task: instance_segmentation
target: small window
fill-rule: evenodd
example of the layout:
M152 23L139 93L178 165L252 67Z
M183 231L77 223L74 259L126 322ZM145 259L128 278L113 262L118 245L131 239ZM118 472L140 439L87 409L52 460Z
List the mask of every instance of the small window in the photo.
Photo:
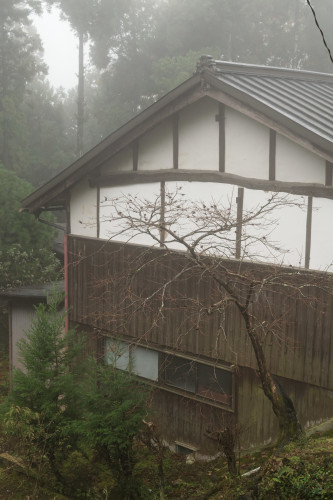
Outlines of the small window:
M122 341L108 338L105 345L105 363L114 365L118 370L130 371L136 375L150 380L157 381L158 379L158 368L159 356L158 352L138 346L131 346Z
M184 390L192 393L196 393L196 364L195 362L178 357L172 356L168 356L166 359L165 374L165 383Z
M128 370L129 368L130 361L129 346L125 342L119 341L110 338L106 340L106 345L105 360L107 364L111 364L117 368L121 370Z
M232 373L228 371L219 369L215 367L202 364L198 364L198 383L197 394L213 400L227 404L231 404L232 386Z
M176 442L176 453L182 455L189 455L195 453L197 450L186 446L186 445Z
M176 356L169 355L165 357L164 382L167 384L202 397L207 398L216 402L225 404L230 406L232 403L232 373L233 372Z
M152 350L137 346L133 346L131 353L131 362L133 373L137 375L150 380L157 381L158 379L158 367L159 357L158 352Z

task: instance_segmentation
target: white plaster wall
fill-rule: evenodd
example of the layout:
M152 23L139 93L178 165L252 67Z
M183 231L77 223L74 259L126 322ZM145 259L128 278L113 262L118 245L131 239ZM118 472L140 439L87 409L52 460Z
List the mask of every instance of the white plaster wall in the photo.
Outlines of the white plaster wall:
M34 308L34 304L23 304L22 302L19 304L13 304L11 310L11 315L12 347L12 368L18 368L23 369L23 365L20 361L19 351L17 346L17 342L22 339L26 337L26 333L31 327L33 321L36 317L36 313Z
M218 113L218 103L208 98L204 98L180 112L179 117L179 156L178 165L180 169L196 169L219 170L219 124L215 118Z
M246 116L230 108L226 108L225 113L225 168L226 172L247 177L262 179L269 179L269 129Z
M90 237L97 237L97 188L91 188L87 180L83 180L74 186L71 191L70 204L70 218L71 234L72 234Z
M138 170L152 170L169 169L173 168L173 139L172 124L170 120L167 120L156 127L151 131L142 137L139 142Z
M276 179L282 181L317 183L325 184L325 170L326 164L325 160L310 152L281 135L277 134L276 143Z
M133 154L132 147L128 147L122 151L103 164L101 168L101 174L105 174L119 172L124 172L133 170Z
M327 270L333 273L333 233L332 229L333 209L333 200L318 198L314 198L313 201L312 224L311 239L310 268L320 270Z
M300 266L304 266L306 233L307 199L301 196L294 196L281 194L279 197L280 201L273 211L269 211L261 217L255 217L247 224L243 223L242 253L244 258L255 261L264 261L282 265ZM264 206L273 193L247 189L244 191L243 220L249 218ZM275 201L270 206L273 208Z
M168 225L180 236L184 238L188 243L192 243L200 234L214 228L214 224L213 220L201 220L200 214L202 209L204 216L212 205L217 205L221 211L221 220L223 216L227 218L236 217L237 210L236 199L239 187L220 183L194 182L183 182L166 182L166 200L168 200L168 193L174 193L178 191L179 208L176 212L178 216L174 217L173 208L178 205L176 201L170 206L170 209L166 206L165 220ZM207 251L213 254L217 253L226 258L234 257L235 253L235 231L233 230L218 238L209 235L201 241L197 251ZM186 250L185 246L172 240L172 236L167 236L166 240L171 248L182 250ZM174 221L172 225L167 223L170 220Z
M160 214L159 210L160 204L160 183L148 183L146 184L141 184L116 187L101 188L100 193L100 237L103 239L110 239L117 241L148 245L156 245L154 239L148 235L140 232L140 228L135 221L136 214L134 209L132 210L129 203L138 204L150 205L147 210L147 218L154 210L153 205L156 204L155 219L158 224ZM133 219L133 223L134 227L130 229L126 221L123 216L117 215L117 210Z

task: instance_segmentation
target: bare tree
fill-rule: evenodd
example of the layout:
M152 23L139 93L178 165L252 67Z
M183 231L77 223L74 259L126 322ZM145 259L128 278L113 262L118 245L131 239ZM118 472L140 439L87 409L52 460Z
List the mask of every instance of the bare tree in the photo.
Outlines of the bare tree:
M217 335L227 336L222 319L226 313L240 315L243 328L251 343L257 366L257 370L265 396L269 399L279 424L279 443L285 443L303 433L292 401L285 392L279 380L270 372L265 351L265 340L273 336L280 342L292 342L286 323L286 308L294 307L297 300L312 308L314 300L310 292L315 288L326 288L326 275L317 273L302 272L297 268L283 266L283 256L287 250L274 240L274 228L279 218L279 212L287 207L299 210L304 210L304 199L275 193L267 193L265 201L247 211L241 210L234 200L204 202L189 200L179 188L172 192L166 191L162 183L161 194L153 199L142 199L138 196L122 196L113 200L104 199L104 224L109 224L111 239L129 242L142 242L146 244L139 256L104 278L109 293L113 285L117 291L119 298L114 308L112 330L122 332L129 317L145 315L146 332L150 329L158 328L172 309L181 323L184 336L184 324L199 331L206 319L214 315L219 318ZM157 261L159 266L168 268L163 280L155 283L145 281L145 271ZM196 281L199 289L210 283L209 294L198 292L196 297L186 295L186 287L174 287L175 283L184 283L189 279ZM283 302L285 307L276 310L274 302L278 295ZM139 275L142 283L140 294L135 283ZM96 298L102 299L96 284ZM257 264L266 260L275 264Z

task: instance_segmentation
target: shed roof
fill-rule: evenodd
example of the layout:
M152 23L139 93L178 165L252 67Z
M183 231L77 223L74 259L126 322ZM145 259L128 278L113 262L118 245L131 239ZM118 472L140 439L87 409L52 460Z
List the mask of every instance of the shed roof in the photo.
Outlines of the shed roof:
M32 299L41 300L46 299L55 292L64 292L64 281L59 281L37 285L25 286L14 288L12 288L0 291L0 297L8 299Z
M93 170L155 125L160 120L177 111L177 104L182 99L186 100L191 93L198 99L207 95L212 97L211 88L215 91L215 97L220 93L222 101L228 97L269 119L273 128L275 123L304 140L326 159L333 162L333 74L329 74L218 61L208 56L203 56L198 63L196 73L189 79L173 90L121 127L44 185L21 202L25 210L35 212L49 205L64 205L66 191L86 174L90 174Z

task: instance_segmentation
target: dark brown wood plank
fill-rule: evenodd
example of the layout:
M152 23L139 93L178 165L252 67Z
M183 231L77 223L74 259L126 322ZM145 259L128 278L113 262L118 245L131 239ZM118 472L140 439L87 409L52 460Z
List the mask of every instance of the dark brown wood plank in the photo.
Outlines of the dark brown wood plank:
M236 259L240 259L241 257L242 232L243 211L244 193L244 188L238 188L238 195L236 199L237 205L237 218L236 239Z
M135 141L137 142L134 142L132 147L133 159L133 170L134 172L138 170L139 152L139 142Z
M173 167L174 169L178 169L179 155L179 117L178 113L176 113L173 118L172 124L173 134Z
M101 328L108 332L115 331L120 334L135 339L139 338L164 348L185 350L188 355L201 356L243 366L256 367L251 345L244 329L240 315L232 302L224 308L225 320L218 313L209 315L205 313L207 305L216 302L217 289L204 276L200 277L190 274L180 281L173 282L161 320L157 325L152 325L160 304L160 299L143 311L136 311L134 305L123 326L121 294L118 277L130 271L130 266L137 265L139 256L147 258L149 263L132 282L132 291L135 297L140 295L144 298L166 281L170 281L184 261L184 255L175 253L162 260L158 256L164 254L163 250L103 241L97 239L69 236L69 289L70 319L88 326ZM333 345L332 319L333 301L331 297L322 293L320 286L304 290L304 298L297 301L282 283L274 287L274 292L269 290L260 296L253 306L264 312L263 321L283 320L283 331L279 341L267 336L267 360L273 373L313 384L317 384L333 388L333 376L330 367ZM271 274L275 270L265 266L242 262L242 269L261 274L266 271ZM298 280L321 279L322 273L311 273L297 269L294 278ZM204 313L196 330L196 315L198 310ZM224 261L237 270L240 264L235 261ZM268 303L274 314L271 318L266 310ZM113 315L119 308L120 316Z
M166 182L162 181L160 187L160 196L161 200L160 201L161 205L160 220L160 241L161 239L160 246L162 247L165 240L165 183Z
M328 186L332 186L333 184L333 163L326 161L325 181L325 185Z
M269 180L273 182L276 178L276 133L274 130L270 129L270 133L269 152Z
M307 212L306 229L306 235L305 256L305 264L304 264L306 269L309 269L310 265L311 245L312 222L313 203L313 199L310 195L310 197L308 197Z
M97 190L97 238L101 237L100 236L100 188L98 185Z
M225 149L226 145L225 140L225 108L224 104L219 103L219 113L218 117L219 125L219 171L221 172L225 172Z

